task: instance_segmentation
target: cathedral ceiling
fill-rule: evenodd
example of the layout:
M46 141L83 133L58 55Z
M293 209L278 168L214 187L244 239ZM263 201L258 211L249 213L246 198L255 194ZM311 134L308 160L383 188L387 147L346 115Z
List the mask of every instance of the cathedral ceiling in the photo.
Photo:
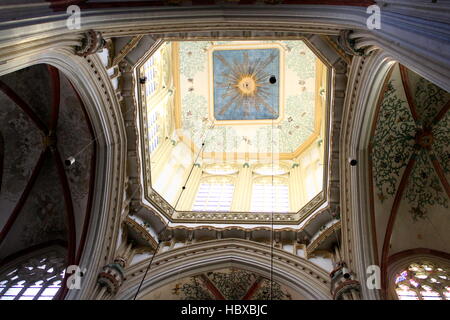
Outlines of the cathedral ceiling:
M0 113L0 131L3 141L0 154L3 166L0 170L0 259L34 246L39 246L57 241L65 243L68 247L70 259L75 259L86 228L85 221L90 209L90 199L91 179L95 157L95 144L92 144L93 134L85 114L84 107L68 79L55 68L48 65L40 64L0 77L0 98L2 109ZM69 168L62 163L71 156L75 157L75 163Z
M275 218L281 221L295 221L307 217L307 213L318 208L326 195L323 184L326 167L323 160L326 149L328 133L325 124L328 113L327 103L331 96L329 70L304 40L176 41L165 41L160 39L138 63L139 75L140 130L142 130L142 150L146 165L144 181L148 200L155 203L168 215L177 219L193 219L196 213L192 211L192 202L196 194L198 181L211 163L233 166L233 172L226 174L221 171L217 174L227 175L236 181L240 167L252 169L251 174L256 176L258 167L270 161L277 161L273 168L283 167L282 183L287 181L291 169L303 170L307 165L314 174L309 178L315 185L298 205L293 199L289 213ZM200 212L202 220L222 219L268 221L269 216L248 215L250 203L245 199L240 202L235 199L233 209L227 209L226 213L236 212L234 216L223 216L209 212ZM245 192L251 192L251 184Z
M269 175L273 170L260 172L259 167L274 161L274 173L280 175L275 183L292 183L301 176L290 173L304 171L306 176L300 188L290 190L303 194L303 198L290 195L289 211L274 214L273 220L280 225L295 225L307 220L327 199L328 152L332 139L329 135L339 134L338 129L331 131L328 121L340 122L340 113L329 114L334 95L344 91L346 78L340 77L332 86L331 61L341 60L336 65L339 73L346 69L346 63L331 44L315 38L308 40L299 37L282 40L253 39L232 41L225 38L192 37L189 41L178 38L156 39L152 42L146 41L133 60L139 71L133 84L137 89L138 112L136 116L139 127L144 191L143 209L134 209L144 220L149 219L148 208L155 206L164 217L179 223L213 224L219 227L224 223L247 225L266 224L271 220L270 213L251 211L252 181ZM234 172L226 173L218 167L216 175L223 175L233 183L246 180L246 184L238 183L245 191L237 191L247 195L232 197L231 208L223 211L193 209L199 185L212 174L207 170L213 165L232 166ZM283 168L283 174L278 174L278 167Z
M204 158L214 152L254 155L270 152L283 154L291 158L319 135L321 116L319 91L323 88L317 80L322 77L323 65L302 40L288 41L187 41L175 43L179 53L179 105L175 111L176 125L183 141L189 144L193 142L197 150L202 148Z
M373 181L374 212L376 220L377 239L379 251L384 257L405 250L415 248L428 248L448 252L450 222L449 218L450 140L450 94L400 65L395 65L386 83L380 99L380 104L371 145L371 157Z

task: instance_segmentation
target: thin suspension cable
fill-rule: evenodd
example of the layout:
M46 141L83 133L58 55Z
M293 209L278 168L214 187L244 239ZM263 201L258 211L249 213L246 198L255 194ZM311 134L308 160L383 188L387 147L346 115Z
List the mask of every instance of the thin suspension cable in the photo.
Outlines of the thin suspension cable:
M272 194L271 227L271 250L270 271L270 300L274 299L273 298L273 262L274 242L273 244L274 236L274 222L273 218L274 214L274 193L275 195L274 188L274 152L273 148L274 144L273 137L273 132L274 128L273 117L271 123L272 128L271 133L271 150L272 174L271 178L272 186Z
M161 242L159 239L158 244L147 267L146 271L141 281L134 297L133 300L137 300L136 299L140 291L141 287L148 272L152 264L153 260L157 253L159 249Z
M205 135L204 135L205 137L203 142L202 143L202 147L197 155L197 159L198 158L201 152L202 152L206 145L207 138L209 133L212 132L215 126L215 125L213 122L212 125L209 126L210 131L205 131ZM193 221L198 222L198 219L197 218ZM194 200L195 202L195 199Z
M186 184L188 183L194 167L200 155L203 151L206 145L206 142L208 134L214 128L214 124L212 124L212 125L206 127L204 132L202 134L202 144L200 149L197 154L194 162L193 163L187 178L186 178L185 182L182 187L182 190L175 204L174 209L176 210L177 207L182 195L185 190ZM208 127L209 127L210 131L208 131Z
M150 261L148 265L145 273L143 277L137 290L133 300L135 300L137 297L139 293L143 283L150 269L154 259L158 252L160 245L162 241L160 239L160 235L167 229L169 221L167 221L163 229L159 232L157 237L158 239L158 244ZM207 129L206 127L204 134L201 135L204 136L204 139L201 147L192 166L188 176L185 182L184 186L184 188L187 183L188 182L194 167L194 166L198 159L206 144L207 133L208 133ZM174 207L176 209L177 206L182 194L185 189L183 188L181 193L180 194ZM211 129L215 128L213 124L210 128Z
M142 279L134 297L133 300L137 300L136 299L140 291L142 285L146 277L148 272L150 269L154 259L158 252L162 241L160 238L161 234L167 229L169 222L169 220L168 220L162 230L157 234L158 244L147 267L146 271Z

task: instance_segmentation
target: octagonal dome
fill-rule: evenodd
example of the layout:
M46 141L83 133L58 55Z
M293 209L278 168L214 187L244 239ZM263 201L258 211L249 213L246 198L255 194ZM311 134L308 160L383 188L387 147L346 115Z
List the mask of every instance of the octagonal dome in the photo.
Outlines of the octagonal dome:
M329 87L328 68L303 39L285 40L221 41L209 40L187 41L159 41L158 46L152 49L138 67L138 92L141 120L143 158L146 163L144 187L147 199L158 203L167 218L176 221L198 220L220 222L251 222L265 223L275 220L285 223L297 223L324 202L324 191L327 165L326 146L327 91Z

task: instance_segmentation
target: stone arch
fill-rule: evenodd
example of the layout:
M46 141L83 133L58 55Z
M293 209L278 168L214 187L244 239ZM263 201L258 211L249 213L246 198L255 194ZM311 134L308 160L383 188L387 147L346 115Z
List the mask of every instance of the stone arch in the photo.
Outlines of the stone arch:
M144 296L150 292L177 279L232 266L244 270L256 273L268 279L272 278L276 282L291 288L307 299L331 299L329 288L329 275L319 267L309 261L274 248L273 253L274 262L272 271L269 262L271 258L271 248L266 245L246 240L236 239L227 239L223 240L215 240L199 243L169 251L156 255L151 267L143 283L137 298ZM125 274L126 280L114 299L133 299L148 265L148 261L143 261L126 269Z
M125 185L126 145L125 131L118 102L108 76L98 57L94 55L82 58L73 54L73 48L63 43L55 48L55 44L46 44L34 51L29 52L25 56L19 52L10 55L6 64L0 65L0 75L7 74L34 65L44 63L55 67L70 80L85 106L88 117L92 125L97 146L96 166L96 176L93 186L92 212L86 238L86 243L79 264L82 269L87 268L83 281L82 290L69 290L65 298L72 299L83 299L91 292L96 284L96 277L100 268L104 261L108 261L114 254L114 246L116 242L119 219L114 219L121 214L122 207L121 203Z

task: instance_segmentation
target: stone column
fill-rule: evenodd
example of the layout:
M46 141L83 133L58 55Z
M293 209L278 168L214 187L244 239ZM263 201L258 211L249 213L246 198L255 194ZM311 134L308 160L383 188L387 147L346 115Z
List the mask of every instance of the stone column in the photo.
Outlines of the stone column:
M354 274L351 270L347 269L345 262L341 262L330 274L331 280L331 291L334 300L360 300L360 282L354 279Z

